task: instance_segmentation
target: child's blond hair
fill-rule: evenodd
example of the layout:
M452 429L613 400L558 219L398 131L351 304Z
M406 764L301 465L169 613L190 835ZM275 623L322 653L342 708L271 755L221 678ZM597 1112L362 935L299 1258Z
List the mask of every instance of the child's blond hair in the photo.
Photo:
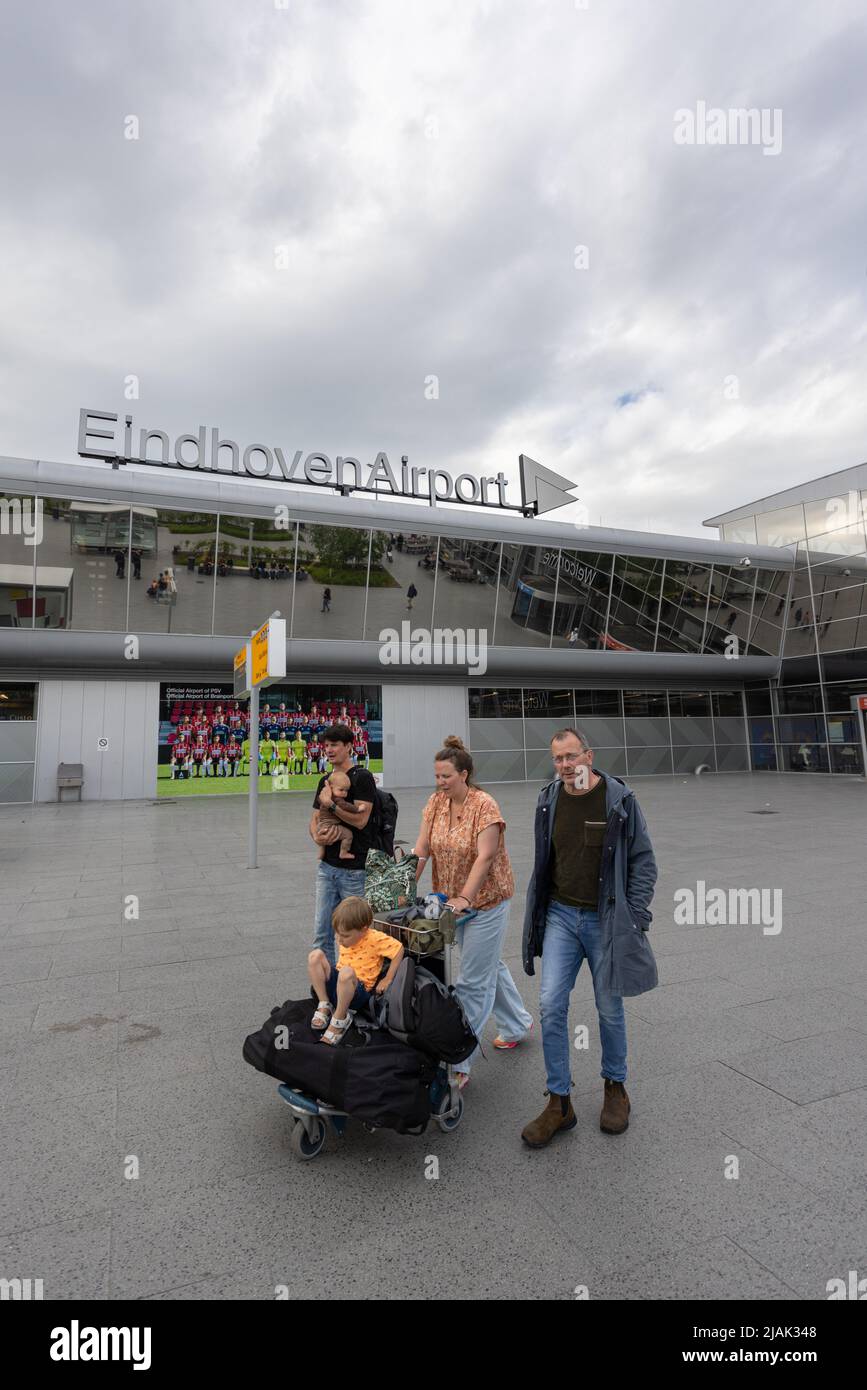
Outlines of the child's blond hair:
M364 898L357 896L349 896L341 901L335 909L332 915L332 930L339 929L344 932L361 930L371 926L373 919L373 911L369 904Z

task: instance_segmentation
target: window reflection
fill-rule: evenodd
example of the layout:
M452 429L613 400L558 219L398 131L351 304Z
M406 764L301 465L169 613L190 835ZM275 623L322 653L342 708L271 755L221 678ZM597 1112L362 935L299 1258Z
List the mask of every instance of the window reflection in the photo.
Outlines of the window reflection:
M387 535L360 528L299 523L297 558L298 572L295 584L292 634L293 638L361 639L364 629L364 614L367 591L368 566L372 551L376 574L386 582L383 569ZM397 585L388 581L393 590Z
M755 576L753 570L734 566L720 566L714 565L704 645L704 651L720 654L732 648L728 640L733 634L738 640L740 651L746 651L749 637L750 614L755 584Z
M819 564L835 556L864 556L866 548L864 525L860 522L856 522L811 538L808 542L808 547L811 565Z
M503 544L497 607L496 644L534 646L549 646L557 580L558 549L554 547Z
M156 546L156 510L144 506L135 508L135 547L131 547L130 507L108 501L47 498L42 503L43 539L37 550L36 626L84 630L124 631L127 626L127 593L133 568L141 569L146 554Z
M134 551L130 558L129 627L131 631L202 634L211 634L212 627L215 566L217 539L217 518L214 514L158 509L150 520L150 543L137 560Z
M607 649L653 651L662 583L663 560L617 555L614 559L611 603L607 628L602 643Z
M209 539L190 548L185 557L186 573L216 577L216 594L214 631L218 634L245 637L264 622L272 612L279 611L286 620L289 631L296 560L296 522L277 525L278 518L238 516L221 512L216 552Z
M756 516L751 516L723 524L721 529L722 539L726 541L752 543L757 543L756 524Z
M455 629L472 629L484 634L484 639L489 645L493 643L495 610L501 547L499 541L486 541L444 536L440 538L436 583L434 623L438 628Z
M510 688L470 687L469 692L469 719L520 719L522 715L522 692L520 688Z
M775 545L786 545L803 540L806 534L803 508L801 504L760 514L756 518L756 535L758 544Z
M701 650L711 578L711 567L685 562L666 560L661 600L658 645L658 650L697 652Z
M8 493L0 496L0 515L4 519L0 531L0 627L32 628L34 619L34 570L37 546L32 543L38 539L40 518L44 528L44 510L32 496ZM63 555L65 565L68 570L68 556Z
M371 535L370 571L364 634L367 640L377 641L381 632L390 628L400 633L402 622L406 620L417 626L430 627L431 620L436 550L436 538L423 537L413 534L411 542L407 533L374 530ZM427 567L424 562L429 555L433 555Z
M601 648L606 627L611 578L612 556L608 553L561 550L559 553L557 595L554 617L553 646L595 650Z

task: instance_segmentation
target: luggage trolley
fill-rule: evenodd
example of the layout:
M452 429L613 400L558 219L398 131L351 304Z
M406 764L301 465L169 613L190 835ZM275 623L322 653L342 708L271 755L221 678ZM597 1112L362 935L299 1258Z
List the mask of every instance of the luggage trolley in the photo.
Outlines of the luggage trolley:
M452 956L457 925L469 920L476 915L474 910L456 916L451 910L444 910L438 919L416 919L408 923L392 920L399 914L373 914L376 928L394 937L415 960L436 975L447 987L453 984ZM329 1128L339 1138L344 1137L349 1114L283 1083L279 1083L277 1091L295 1119L290 1144L296 1157L305 1160L315 1158L323 1149ZM462 1119L464 1103L453 1068L441 1062L429 1089L432 1117L442 1133L457 1129ZM375 1132L375 1126L361 1121L369 1132Z

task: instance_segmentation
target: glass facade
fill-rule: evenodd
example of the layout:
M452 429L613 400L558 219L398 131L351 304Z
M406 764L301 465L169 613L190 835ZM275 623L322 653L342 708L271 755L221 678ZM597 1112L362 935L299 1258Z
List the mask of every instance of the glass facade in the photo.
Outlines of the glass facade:
M779 628L783 635L782 667L779 684L746 690L753 770L806 771L864 775L863 754L858 720L851 703L854 696L867 693L867 490L850 490L845 493L766 512L721 525L723 540L748 540L751 534L760 543L790 547L795 559L795 571L787 602L780 573L757 571L749 650L770 649Z
M381 632L407 621L426 628L477 629L491 646L726 655L737 653L783 657L779 680L739 691L633 689L612 680L610 689L470 689L471 731L488 780L546 776L550 732L573 722L586 727L604 765L625 776L689 772L702 763L719 771L748 769L863 774L862 744L851 696L867 692L867 491L772 510L722 526L724 540L780 545L794 558L794 570L683 560L482 538L309 523L300 514L279 525L275 513L195 512L94 498L0 496L0 627L244 637L271 611L281 611L292 639L378 640ZM39 518L34 532L12 522L20 516Z
M69 498L44 498L41 541L33 546L20 534L0 534L0 625L246 637L265 612L281 611L291 638L377 639L384 628L399 628L403 619L427 627L476 629L492 645L620 651L722 652L733 633L744 650L779 655L785 623L776 608L789 580L788 572L744 573L730 567L486 539L306 523L299 517L280 525L273 515L196 512Z
M553 777L549 743L554 734L565 727L576 726L593 746L595 764L613 775L628 777L693 772L701 765L718 772L749 770L748 725L741 691L548 688L469 688L470 744L479 781L548 781Z

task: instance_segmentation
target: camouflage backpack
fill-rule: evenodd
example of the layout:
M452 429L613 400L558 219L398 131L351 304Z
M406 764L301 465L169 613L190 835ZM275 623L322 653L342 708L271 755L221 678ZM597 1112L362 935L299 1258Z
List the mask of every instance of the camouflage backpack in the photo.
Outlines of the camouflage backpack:
M364 896L375 912L391 911L414 903L416 898L416 872L419 860L416 854L407 854L396 860L381 850L370 849L365 864L365 879Z

